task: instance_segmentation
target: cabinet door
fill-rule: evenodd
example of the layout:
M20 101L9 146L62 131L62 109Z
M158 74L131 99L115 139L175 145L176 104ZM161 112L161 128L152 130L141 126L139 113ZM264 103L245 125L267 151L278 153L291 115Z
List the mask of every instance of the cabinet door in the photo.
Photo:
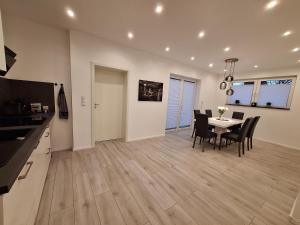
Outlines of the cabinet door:
M2 23L1 14L1 10L0 12L0 68L1 70L5 70L6 72L6 63L5 56L4 45L3 30Z
M50 145L50 129L48 128L46 128L43 134L40 139L39 143L38 148L36 148L33 152L33 154L41 154L50 153L51 148Z

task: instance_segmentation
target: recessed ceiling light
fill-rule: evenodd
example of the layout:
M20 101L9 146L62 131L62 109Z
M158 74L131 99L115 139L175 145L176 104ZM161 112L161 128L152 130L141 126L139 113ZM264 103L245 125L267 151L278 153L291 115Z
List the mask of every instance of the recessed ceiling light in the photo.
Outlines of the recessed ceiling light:
M170 47L168 45L165 49L166 52L169 52L170 51Z
M209 66L211 68L215 65L212 63L210 63Z
M285 32L281 35L284 37L286 37L292 34L292 31L289 30Z
M158 3L155 8L155 13L160 14L163 12L164 8L162 4Z
M256 68L260 67L257 65L252 66L255 68Z
M199 38L203 38L205 35L205 31L200 31L198 35Z
M273 0L269 2L268 2L265 7L268 11L269 10L272 9L279 4L279 0Z
M224 68L224 72L227 72L229 70L225 69Z
M229 47L225 47L227 48L224 48L225 53L226 52L230 51L231 48Z
M69 9L67 9L66 12L69 17L74 18L75 16L75 14L73 10Z
M133 39L134 38L134 34L132 32L128 32L127 35L129 39Z
M300 64L300 59L298 61Z
M297 47L293 49L292 48L292 52L298 52L300 49Z
M189 59L192 61L196 60L195 59L195 57L193 56Z

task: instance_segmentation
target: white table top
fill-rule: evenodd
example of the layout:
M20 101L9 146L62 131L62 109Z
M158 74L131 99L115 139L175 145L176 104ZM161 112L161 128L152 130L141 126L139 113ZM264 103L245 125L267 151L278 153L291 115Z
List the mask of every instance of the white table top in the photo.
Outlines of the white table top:
M226 128L230 127L234 125L242 124L245 121L236 119L228 118L222 118L222 120L219 120L219 117L211 117L213 118L209 118L209 124L214 126L222 128Z

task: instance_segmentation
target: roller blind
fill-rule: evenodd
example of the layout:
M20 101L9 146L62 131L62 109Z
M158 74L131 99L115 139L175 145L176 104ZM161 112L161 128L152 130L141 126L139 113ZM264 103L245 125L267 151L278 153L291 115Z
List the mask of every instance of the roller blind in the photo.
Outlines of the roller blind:
M178 124L178 117L180 110L180 99L181 85L181 81L177 79L171 78L169 84L169 94L168 101L167 120L166 129L173 129L177 128Z
M194 101L195 91L195 83L193 82L188 81L184 81L183 84L182 104L181 106L180 125L181 128L185 127L189 127L191 125L193 116Z
M291 79L289 80L267 80L261 81L259 92L259 96L257 101L257 105L260 106L264 106L269 105L273 107L287 108L288 106L288 102L290 93L292 86L292 81Z
M229 104L233 104L250 105L252 99L254 87L254 81L249 81L251 82L233 82L232 87L233 91L234 89L234 93L233 95L229 97L228 102Z

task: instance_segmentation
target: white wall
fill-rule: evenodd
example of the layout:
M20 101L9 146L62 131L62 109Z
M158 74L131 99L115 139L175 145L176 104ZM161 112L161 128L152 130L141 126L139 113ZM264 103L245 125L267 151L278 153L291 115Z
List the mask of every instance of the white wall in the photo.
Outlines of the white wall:
M229 106L229 110L226 114L227 116L231 116L232 111L240 111L245 112L246 117L259 115L262 117L259 123L255 134L255 138L282 145L298 149L300 150L300 134L299 130L300 124L300 81L298 77L291 105L291 110L268 109L262 108L257 108L237 106ZM237 79L278 76L296 75L300 74L300 67L294 68L278 70L260 71L242 74L238 74ZM226 101L226 96L225 91L221 91L219 90L217 95L219 100L218 105L224 105Z
M52 144L53 150L63 150L72 148L72 124L71 101L70 63L69 48L69 35L67 31L46 26L27 20L4 14L3 15L4 39L6 45L17 53L17 61L6 76L7 78L16 79L39 81L63 83L65 88L67 102L69 107L70 115L69 120L60 120L58 117L58 113L56 113L53 123L52 136ZM56 89L55 98L57 97L58 87ZM57 107L55 112L58 112Z
M91 148L91 61L102 66L110 67L128 71L128 96L127 103L128 107L127 116L127 140L133 140L164 135L165 129L167 109L168 85L170 73L188 76L197 79L201 79L200 102L204 100L203 108L215 108L215 95L217 87L217 76L183 64L155 55L142 51L137 50L109 41L76 31L70 31L71 72L73 111L73 129L74 149ZM138 80L141 79L164 82L163 102L138 102ZM86 97L86 106L80 106L81 96Z

